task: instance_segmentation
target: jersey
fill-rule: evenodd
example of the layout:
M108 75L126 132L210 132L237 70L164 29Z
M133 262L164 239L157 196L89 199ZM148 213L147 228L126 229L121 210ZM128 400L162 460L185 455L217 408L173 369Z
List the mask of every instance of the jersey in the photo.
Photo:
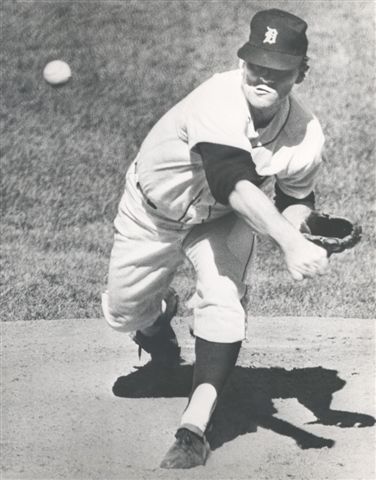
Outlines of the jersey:
M305 197L313 190L321 160L321 154L324 143L324 135L317 119L292 93L283 101L279 110L266 128L256 130L242 88L242 77L240 69L214 75L194 90L167 112L154 126L145 139L134 162L141 192L155 208L157 215L188 224L196 224L212 220L229 212L232 208L216 201L210 191L206 177L202 159L196 146L202 143L214 143L245 150L252 157L258 176L274 178L282 192L297 199Z

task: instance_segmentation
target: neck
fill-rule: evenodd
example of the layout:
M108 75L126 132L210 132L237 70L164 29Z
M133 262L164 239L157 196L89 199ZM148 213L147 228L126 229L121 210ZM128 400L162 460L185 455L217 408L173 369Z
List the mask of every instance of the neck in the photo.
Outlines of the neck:
M279 104L270 107L259 109L255 108L251 105L249 105L255 129L261 128L265 128L272 120L280 108Z

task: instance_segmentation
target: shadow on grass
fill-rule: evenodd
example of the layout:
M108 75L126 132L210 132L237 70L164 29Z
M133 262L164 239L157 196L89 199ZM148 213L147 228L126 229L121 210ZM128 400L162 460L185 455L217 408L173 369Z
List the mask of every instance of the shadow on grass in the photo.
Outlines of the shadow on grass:
M234 371L219 400L208 430L207 435L212 451L240 435L257 431L258 426L292 438L301 449L331 447L335 444L333 440L315 435L275 416L278 412L273 404L273 399L282 398L282 399L295 398L318 418L314 423L326 425L335 425L342 428L349 427L367 427L375 425L375 420L372 416L355 412L331 410L332 394L345 386L346 382L339 377L337 371L318 367L288 370L281 368L248 368L237 366ZM191 365L183 365L167 370L162 370L148 363L131 374L118 378L113 387L114 396L130 398L189 397L193 369Z

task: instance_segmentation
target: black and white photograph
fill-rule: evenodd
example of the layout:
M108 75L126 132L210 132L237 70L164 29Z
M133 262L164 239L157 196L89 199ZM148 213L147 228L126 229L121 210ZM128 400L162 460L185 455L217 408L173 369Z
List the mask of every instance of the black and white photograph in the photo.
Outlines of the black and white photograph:
M1 5L1 299L1 480L376 480L376 261L375 75L376 9L375 0L4 0Z

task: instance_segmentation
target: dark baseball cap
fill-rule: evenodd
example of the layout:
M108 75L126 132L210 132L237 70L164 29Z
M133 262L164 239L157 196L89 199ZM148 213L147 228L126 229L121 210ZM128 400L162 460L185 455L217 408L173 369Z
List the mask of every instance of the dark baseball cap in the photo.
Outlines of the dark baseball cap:
M308 42L306 35L306 31L308 26L306 22L300 18L288 12L277 9L270 9L257 12L252 19L250 25L250 35L249 39L238 51L238 57L248 62L265 67L280 70L292 70L299 66L307 52Z

